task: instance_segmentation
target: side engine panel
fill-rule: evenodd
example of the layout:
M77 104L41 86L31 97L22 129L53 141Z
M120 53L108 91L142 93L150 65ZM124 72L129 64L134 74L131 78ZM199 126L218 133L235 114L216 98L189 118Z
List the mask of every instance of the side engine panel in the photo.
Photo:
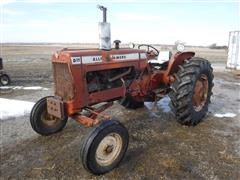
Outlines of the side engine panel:
M135 67L122 67L124 68L119 68L104 70L88 72L87 71L86 78L88 93L93 93L99 91L101 91L113 88L117 88L123 86L123 82L126 87L129 87L132 82L136 76L136 72L134 68Z

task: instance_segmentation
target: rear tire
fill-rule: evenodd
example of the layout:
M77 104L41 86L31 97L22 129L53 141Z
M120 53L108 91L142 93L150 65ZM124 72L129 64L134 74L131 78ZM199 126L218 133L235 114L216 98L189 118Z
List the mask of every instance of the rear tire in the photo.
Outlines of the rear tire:
M91 130L89 134L86 136L82 143L80 154L81 159L83 165L85 169L94 174L98 175L106 173L113 169L120 163L124 156L128 147L129 137L127 129L119 122L114 120L110 120L102 122Z
M176 116L178 122L184 125L190 125L192 126L198 124L206 114L208 110L208 104L210 103L210 99L212 94L213 80L213 70L209 62L202 58L198 58L196 57L191 59L184 62L184 64L179 66L179 71L175 75L175 80L172 86L172 90L169 95L171 99L171 107Z
M2 74L1 76L0 74L0 85L5 86L9 85L11 82L11 81L10 77L6 74Z
M52 96L47 96L49 97L45 97L39 100L33 107L30 114L30 122L33 129L33 130L39 134L44 135L50 135L58 132L62 130L66 125L68 118L69 117L65 117L62 119L60 119L48 114L47 111L47 98Z
M121 105L128 109L135 109L140 108L144 106L144 102L140 101L138 101L134 100L131 96L127 96L118 101L120 105Z

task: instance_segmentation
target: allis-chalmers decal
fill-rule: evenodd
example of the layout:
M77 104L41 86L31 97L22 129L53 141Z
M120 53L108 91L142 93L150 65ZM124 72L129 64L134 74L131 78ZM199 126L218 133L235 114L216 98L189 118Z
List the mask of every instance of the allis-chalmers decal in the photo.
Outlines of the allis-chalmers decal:
M112 59L117 59L115 60L122 59L126 59L126 56L124 55L112 55Z
M98 62L102 62L102 56L83 56L82 59L82 63L85 64L93 63ZM76 65L77 64L81 64L81 57L71 57L72 64Z
M138 59L139 58L139 54L137 53L132 53L128 54L115 54L110 57L114 60L125 60Z
M139 57L139 53L131 53L129 54L119 54L111 55L111 59L114 60L131 60L138 59ZM85 64L89 64L93 63L102 62L102 56L82 56L82 63ZM81 64L81 57L71 57L72 64ZM146 57L145 53L141 53L140 55L140 59L145 59Z

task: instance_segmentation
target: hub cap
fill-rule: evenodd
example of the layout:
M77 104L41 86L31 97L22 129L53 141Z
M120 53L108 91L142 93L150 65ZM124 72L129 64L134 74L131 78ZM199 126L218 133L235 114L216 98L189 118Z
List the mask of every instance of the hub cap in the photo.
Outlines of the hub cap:
M60 123L61 119L58 118L51 115L47 113L47 110L46 110L42 113L41 118L41 120L44 126L47 127L54 127L58 125Z
M196 82L195 86L192 100L193 102L193 104L195 111L201 111L205 104L207 100L208 92L208 79L206 75L204 74L202 74Z
M120 135L116 133L111 133L104 137L98 146L96 151L96 155L95 157L98 164L102 166L108 166L110 165L116 160L120 153L123 145L122 139Z

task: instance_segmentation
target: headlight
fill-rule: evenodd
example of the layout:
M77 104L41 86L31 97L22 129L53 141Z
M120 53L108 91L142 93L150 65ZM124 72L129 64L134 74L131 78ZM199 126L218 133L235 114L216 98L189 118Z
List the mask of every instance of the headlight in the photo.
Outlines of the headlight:
M183 44L178 44L177 47L177 51L182 52L183 52L185 48Z

